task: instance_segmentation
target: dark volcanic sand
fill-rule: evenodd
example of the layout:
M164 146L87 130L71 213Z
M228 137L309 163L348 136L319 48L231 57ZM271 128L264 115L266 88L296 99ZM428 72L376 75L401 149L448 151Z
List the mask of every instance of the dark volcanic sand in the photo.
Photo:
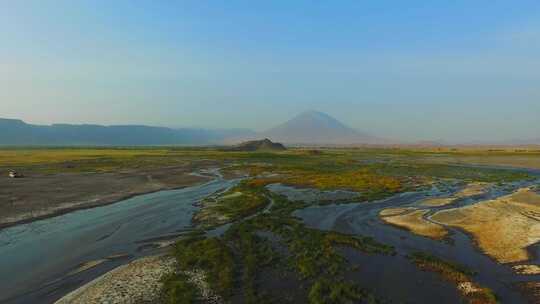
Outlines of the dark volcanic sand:
M116 202L137 195L164 190L175 189L206 182L209 178L202 175L194 175L190 173L196 170L213 166L211 162L200 162L195 164L188 164L180 166L151 169L129 170L113 173L64 173L48 174L25 172L25 178L12 179L5 177L0 177L0 229L17 224L62 214L76 210L90 208Z

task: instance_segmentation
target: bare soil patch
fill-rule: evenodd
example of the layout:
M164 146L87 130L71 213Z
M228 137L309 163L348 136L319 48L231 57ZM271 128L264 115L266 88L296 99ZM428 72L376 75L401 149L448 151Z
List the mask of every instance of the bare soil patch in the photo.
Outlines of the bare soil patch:
M529 265L517 265L513 266L513 268L517 273L522 274L531 275L535 275L540 274L540 265L537 265L531 264Z
M452 203L456 199L452 197L448 197L446 198L430 198L425 200L420 203L421 206L432 207L438 207L448 205Z
M27 172L24 178L16 179L11 179L7 177L0 177L0 228L34 220L58 215L80 209L90 208L108 204L137 195L161 190L174 189L189 186L206 181L210 178L189 174L195 170L211 165L206 163L196 164L188 164L180 166L151 169L135 169L118 172L92 173L83 173L79 172L46 174Z
M160 257L152 257L140 259L119 267L109 272L72 292L55 303L58 304L70 304L117 303L127 304L144 303L154 303L158 302L162 285L161 280L164 275L175 271L175 260L171 257L162 256Z
M416 234L427 237L435 239L441 239L445 237L448 233L446 229L439 225L429 222L422 217L430 210L416 210L408 213L382 217L383 221L388 223L408 230Z
M470 197L483 194L486 192L490 184L489 183L473 182L475 183L470 183L466 185L466 187L453 195L448 197L436 198L429 198L425 200L420 203L421 206L432 207L439 207L449 205L453 203L456 199Z
M407 207L401 208L403 207L399 207L397 208L388 208L381 210L379 214L381 217L392 216L401 215L409 212L415 210L414 208Z
M529 260L529 255L526 248L540 240L540 195L527 188L523 188L510 195L464 207L440 211L431 217L435 221L462 229L473 235L480 248L486 253L503 263L515 262Z

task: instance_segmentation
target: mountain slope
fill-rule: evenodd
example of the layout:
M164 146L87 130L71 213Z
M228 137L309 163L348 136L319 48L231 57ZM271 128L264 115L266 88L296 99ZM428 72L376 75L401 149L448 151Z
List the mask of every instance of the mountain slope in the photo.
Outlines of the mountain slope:
M0 145L111 145L175 145L198 144L215 144L220 143L228 136L251 136L254 132L247 130L211 130L186 128L182 129L136 125L105 126L84 124L80 125L63 124L43 125L32 125L16 119L0 119Z
M315 111L309 111L303 113L284 123L261 134L263 136L275 141L291 144L353 144L372 143L378 139L359 132L345 125L327 114Z

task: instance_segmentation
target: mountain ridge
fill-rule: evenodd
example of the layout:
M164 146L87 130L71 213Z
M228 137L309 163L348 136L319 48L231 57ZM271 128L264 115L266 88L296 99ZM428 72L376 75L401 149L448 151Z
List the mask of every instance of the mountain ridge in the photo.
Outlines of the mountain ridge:
M70 146L80 145L99 146L105 146L124 145L128 146L163 145L196 145L221 144L225 138L233 136L252 136L255 132L243 129L219 130L213 130L189 128L181 128L175 129L171 128L140 125L112 125L108 126L93 124L63 124L39 125L29 124L19 119L0 118L0 145L30 145L43 146L47 145Z
M283 123L260 134L260 136L266 137L272 140L288 144L365 144L374 143L381 140L373 136L363 133L351 128L328 114L321 112L312 110L310 111L302 112L291 119Z
M471 146L540 146L540 138L534 139L515 139L496 141L455 142L451 143L443 140L403 141L382 139L353 129L327 114L316 111L306 111L275 127L263 132L257 132L247 129L216 129L159 127L134 124L117 125L79 124L56 123L48 125L29 124L20 119L8 118L0 118L0 146L125 146L180 145L227 145L239 143L243 141L265 138L288 145L302 145L311 146L315 145L342 146L367 145L400 146L454 146L458 145Z

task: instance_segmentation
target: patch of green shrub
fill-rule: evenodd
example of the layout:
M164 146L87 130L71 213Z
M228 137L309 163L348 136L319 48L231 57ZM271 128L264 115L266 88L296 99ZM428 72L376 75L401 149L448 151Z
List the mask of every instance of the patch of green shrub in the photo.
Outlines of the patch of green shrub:
M190 304L195 302L199 295L197 287L193 284L188 281L188 277L183 274L171 274L163 279L163 289L161 299L164 304Z
M225 298L227 298L231 295L233 287L234 265L233 257L231 251L223 241L217 238L207 238L205 239L188 239L180 241L176 244L174 253L178 262L180 269L200 269L205 271L207 280L210 285L215 292Z
M357 303L361 300L365 300L369 303L375 303L373 296L364 291L355 285L347 282L339 281L337 282L326 279L319 279L312 284L308 296L308 300L310 304L332 304L353 303Z

